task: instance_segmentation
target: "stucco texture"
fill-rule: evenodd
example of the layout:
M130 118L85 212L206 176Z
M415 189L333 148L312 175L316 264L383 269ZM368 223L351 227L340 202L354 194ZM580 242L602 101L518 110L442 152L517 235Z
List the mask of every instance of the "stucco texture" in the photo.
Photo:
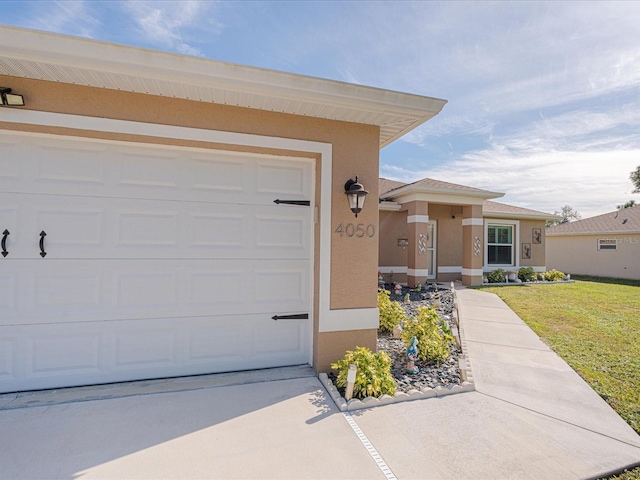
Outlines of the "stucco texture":
M549 269L554 268L563 272L572 274L640 280L640 235L582 235L578 236L547 236L547 264ZM598 239L605 239L616 240L617 250L598 250Z

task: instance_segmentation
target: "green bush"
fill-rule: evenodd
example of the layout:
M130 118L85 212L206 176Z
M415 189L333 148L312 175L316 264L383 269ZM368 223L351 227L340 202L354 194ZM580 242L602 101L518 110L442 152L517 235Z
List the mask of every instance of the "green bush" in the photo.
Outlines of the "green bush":
M565 275L564 273L556 270L557 269L552 269L551 271L545 272L544 277L546 281L562 281Z
M396 382L391 372L392 360L386 352L382 352L374 353L370 350L364 347L356 347L355 351L347 351L343 359L335 363L331 364L331 368L338 371L336 386L340 388L346 388L348 369L350 364L355 364L357 367L356 380L354 384L353 396L356 398L364 398L369 396L378 397L385 394L392 395L396 392Z
M521 267L518 271L518 278L524 282L529 281L535 281L537 277L537 276L532 267Z
M450 353L449 346L449 342L453 340L450 334L444 332L439 329L440 319L434 307L419 307L417 317L405 321L402 338L406 347L409 346L411 338L415 336L418 341L418 356L421 360L441 363L448 358Z
M394 328L403 324L406 319L406 316L404 310L398 301L390 301L390 292L386 290L379 290L378 292L377 303L379 311L379 331L383 332L385 331L392 332Z
M505 273L503 269L499 268L495 270L486 275L489 282L490 283L504 283L505 281Z

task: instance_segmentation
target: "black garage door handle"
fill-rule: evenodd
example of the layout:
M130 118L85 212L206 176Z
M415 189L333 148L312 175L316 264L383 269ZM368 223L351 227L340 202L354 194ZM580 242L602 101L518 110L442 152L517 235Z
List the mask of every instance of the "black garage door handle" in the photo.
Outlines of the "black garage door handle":
M10 233L6 228L3 233L3 236L1 242L2 253L3 257L6 257L7 256L9 252L6 249L6 242L7 238Z
M292 315L275 315L271 318L274 320L285 320L304 319L308 319L310 315L306 314L294 314Z
M40 254L43 259L47 254L44 247L44 240L46 236L46 232L43 230L40 234L40 240L39 244L40 248Z

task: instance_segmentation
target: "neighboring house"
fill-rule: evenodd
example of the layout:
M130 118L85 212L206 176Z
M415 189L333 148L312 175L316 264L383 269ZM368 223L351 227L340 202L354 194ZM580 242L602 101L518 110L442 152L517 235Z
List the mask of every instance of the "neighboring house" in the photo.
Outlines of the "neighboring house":
M345 197L345 182L356 177L371 192L378 186L379 150L439 113L446 101L410 94L11 27L0 27L0 86L12 89L11 103L23 95L25 106L0 106L0 229L4 256L0 257L0 392L6 392L311 363L320 372L357 345L375 349L378 318L375 283L378 264L378 209L373 197L356 218Z
M505 194L426 178L409 184L381 178L379 183L380 241L378 270L387 282L397 282L413 286L430 281L445 281L460 280L467 285L480 285L484 274L498 268L506 270L516 270L525 265L541 272L546 270L545 245L545 221L559 218L555 215L490 201Z
M549 266L566 273L575 274L640 280L640 205L601 215L555 226L547 229L547 257Z

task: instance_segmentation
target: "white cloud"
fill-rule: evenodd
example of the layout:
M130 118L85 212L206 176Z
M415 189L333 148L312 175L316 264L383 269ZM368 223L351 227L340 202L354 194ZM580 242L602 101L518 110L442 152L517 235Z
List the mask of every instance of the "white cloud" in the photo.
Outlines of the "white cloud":
M204 56L203 52L196 45L203 41L197 34L207 37L211 35L217 35L222 28L221 24L217 21L214 12L216 6L215 2L205 2L193 0L156 2L152 1L128 0L124 5L125 9L129 14L144 38L155 45L187 55ZM197 35L191 34L192 30L196 30Z
M40 30L92 38L95 30L101 23L90 11L88 2L83 1L55 1L51 2L37 2L37 8L31 11L32 19L25 23L26 27Z
M633 198L629 174L640 162L640 149L590 152L548 150L515 155L500 145L496 145L491 149L464 154L460 159L421 171L411 171L394 166L381 165L381 176L405 182L409 182L426 177L506 193L504 197L497 200L528 208L550 212L560 209L563 205L568 204L581 213L583 218L615 210L616 205Z

